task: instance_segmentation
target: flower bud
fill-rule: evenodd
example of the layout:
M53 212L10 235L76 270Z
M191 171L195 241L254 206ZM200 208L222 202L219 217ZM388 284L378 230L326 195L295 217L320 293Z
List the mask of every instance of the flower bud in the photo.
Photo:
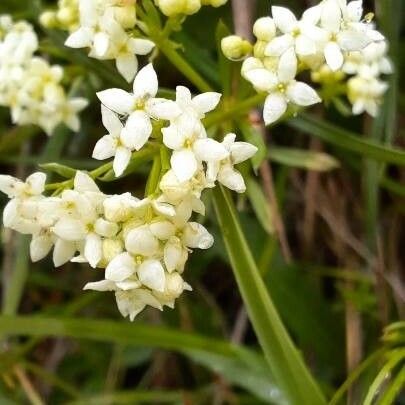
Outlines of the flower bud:
M76 10L72 7L64 7L60 9L59 9L56 16L58 21L64 26L68 27L76 22L78 18L77 10Z
M161 9L162 13L169 17L177 15L182 14L190 15L196 13L200 9L201 5L200 0L158 0L157 3L158 7Z
M254 57L261 59L265 57L265 49L267 45L267 43L266 41L258 40L255 44L253 49L253 53Z
M126 5L122 7L117 7L114 12L114 14L115 18L120 25L125 29L131 29L135 26L136 22L136 13L135 6L133 5Z
M276 27L274 22L272 18L268 17L263 17L258 19L255 23L253 27L253 32L254 34L259 40L268 42L272 40L276 35Z
M56 13L52 11L45 11L45 12L41 14L39 20L41 25L46 28L53 28L57 27L58 23L58 20L56 16Z
M248 56L252 49L252 45L246 40L240 37L235 35L231 35L222 39L221 43L221 47L224 54L228 59L233 60L239 60L243 59Z
M103 254L102 259L98 265L98 267L105 267L117 256L121 253L123 252L123 244L121 240L119 239L104 239L102 245L102 250Z
M201 0L201 4L207 6L219 7L223 5L228 1L226 0Z

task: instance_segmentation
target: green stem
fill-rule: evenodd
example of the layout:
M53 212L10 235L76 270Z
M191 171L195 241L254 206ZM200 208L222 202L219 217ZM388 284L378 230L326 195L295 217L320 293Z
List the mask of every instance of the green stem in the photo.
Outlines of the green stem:
M213 91L212 87L205 81L195 69L188 64L185 60L176 50L172 42L168 40L166 40L160 43L155 40L157 45L160 50L172 64L202 92L208 92Z
M147 197L153 195L156 191L158 187L160 178L161 176L161 171L162 167L160 154L158 154L154 156L152 168L149 175L145 191L145 197Z
M204 124L207 128L218 124L230 118L235 119L240 117L238 116L245 114L251 110L264 102L266 95L262 93L259 93L245 100L233 105L228 108L223 108L223 109L212 113L208 115L204 120Z

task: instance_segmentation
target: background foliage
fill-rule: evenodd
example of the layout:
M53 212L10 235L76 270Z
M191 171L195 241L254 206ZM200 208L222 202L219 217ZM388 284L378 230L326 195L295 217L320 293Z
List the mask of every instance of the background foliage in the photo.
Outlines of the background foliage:
M376 4L366 3L369 10L375 9L379 26L389 39L396 70L380 116L376 119L341 115L347 108L339 102L308 111L269 130L266 135L267 150L257 128L242 115L222 123L223 131L238 128L239 134L261 148L253 163L259 177L248 174L248 193L236 201L243 233L253 254L252 260L265 284L283 321L326 396L333 403L405 403L405 399L397 396L404 384L405 328L399 321L405 316L404 259L402 251L404 233L405 159L403 131L405 96L401 75L405 65L403 25L400 0L376 0ZM286 397L262 355L255 334L247 319L230 263L240 267L240 276L250 264L242 244L227 255L220 228L233 223L216 196L207 195L207 225L217 238L211 251L194 254L187 268L187 280L194 288L194 292L183 295L175 310L145 311L133 324L120 318L113 301L113 295L81 292L86 281L100 279L95 270L73 263L55 271L49 259L33 265L28 258L27 240L6 230L2 232L2 284L3 314L0 318L2 341L0 357L0 403L72 403L95 404L148 403L162 404L283 403ZM37 24L42 40L40 50L55 62L66 66L67 80L75 82L75 91L89 98L91 105L82 116L82 131L74 136L62 127L49 140L35 127L11 127L6 109L0 109L0 160L2 171L22 177L43 163L56 161L76 168L93 169L98 163L88 158L96 141L103 133L96 91L114 86L129 88L110 63L89 59L84 52L64 48L62 32L44 32ZM217 52L218 39L232 29L231 9L229 5L219 9L205 8L198 14L188 18L183 31L175 36L192 66L217 90L230 91L230 79L240 68L225 61ZM282 253L277 237L277 219L267 204L259 168L264 160L270 160L279 209L286 231L292 259ZM12 13L15 18L25 18L35 24L40 11L52 2L1 0L0 13ZM127 190L138 196L148 169L144 166L136 169L136 174L113 183L107 181L101 185L108 192ZM192 86L162 55L155 62L163 88L171 88L180 83ZM293 0L282 3L298 11L307 6L303 1ZM241 81L239 90L246 98L254 93L248 84ZM257 15L264 15L268 9L267 1L259 1ZM283 361L272 352L271 362Z

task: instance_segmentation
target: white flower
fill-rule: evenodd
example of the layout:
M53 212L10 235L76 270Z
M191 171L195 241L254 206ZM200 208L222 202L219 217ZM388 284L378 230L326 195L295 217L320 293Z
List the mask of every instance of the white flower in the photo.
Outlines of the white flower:
M97 93L98 98L106 107L115 112L122 115L128 116L125 126L125 130L126 147L132 150L140 150L148 140L152 132L152 128L151 119L160 119L167 120L174 119L180 112L176 104L172 101L160 98L155 98L158 90L158 79L151 63L139 71L135 78L133 85L133 94L120 89L110 89Z
M219 142L207 137L204 128L200 122L186 116L182 116L182 118L178 120L176 124L171 124L169 127L162 129L164 145L173 150L171 158L171 166L174 173L180 182L184 182L190 180L197 172L201 167L202 162L222 160L229 154Z
M284 34L271 40L264 51L267 56L279 56L291 47L294 47L296 54L302 56L315 54L317 50L316 43L322 36L322 30L316 26L320 17L320 10L317 6L309 9L304 13L301 20L297 20L293 13L288 8L273 6L272 11L273 20L277 28Z
M315 91L308 85L302 82L296 81L295 78L297 71L297 59L294 50L290 47L280 58L277 75L276 75L264 68L251 69L244 75L253 85L259 91L267 91L269 94L265 101L263 114L265 122L268 125L278 120L287 110L288 103L292 103L299 106L308 106L320 102L321 100Z
M102 160L110 158L114 156L113 168L114 172L117 177L121 176L130 162L133 146L130 139L126 136L127 132L123 131L124 127L117 115L103 105L101 108L103 125L108 130L108 134L102 137L96 144L92 155L94 159Z
M223 161L212 163L208 162L207 175L207 180L213 183L217 180L226 187L239 193L245 192L246 188L243 177L240 172L234 169L234 165L250 159L257 151L257 147L246 142L235 142L236 135L232 133L227 135L226 135L222 143L229 152L229 157Z
M116 61L116 66L121 75L129 82L133 80L138 70L138 61L136 55L146 55L151 52L155 45L153 42L147 39L135 38L131 37L123 30L119 24L114 24L114 28L111 33L112 49L110 53Z
M321 27L324 31L324 54L326 62L331 69L335 71L341 68L344 62L344 52L349 51L359 51L369 44L371 40L362 30L356 29L359 27L348 24L344 24L341 5L340 5L337 0L324 0L321 4L321 18L320 23Z
M381 101L381 100L388 87L387 83L384 82L375 78L364 78L360 76L356 76L348 80L348 97L353 106L353 114L360 114L365 111L372 116L376 117Z

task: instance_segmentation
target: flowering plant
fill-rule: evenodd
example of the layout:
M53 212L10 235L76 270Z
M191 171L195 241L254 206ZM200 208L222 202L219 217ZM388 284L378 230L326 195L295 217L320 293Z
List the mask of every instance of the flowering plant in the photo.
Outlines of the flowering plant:
M189 20L208 10L203 6L222 7L227 0L58 0L56 7L42 10L37 22L45 33L43 42L32 24L5 14L0 16L0 105L10 109L13 124L36 133L39 126L50 138L39 163L41 170L33 173L0 174L0 191L8 197L3 213L4 227L30 237L28 249L31 261L43 263L52 251L53 266L79 268L89 275L82 289L113 293L120 314L132 321L146 308L174 308L185 292L198 288L191 268L193 250L217 249L222 238L239 291L266 361L249 349L218 344L218 353L236 363L226 367L257 375L260 383L226 374L227 379L267 402L299 404L326 404L324 392L296 348L273 303L273 292L257 265L271 266L274 250L280 249L280 260L289 268L293 260L280 206L282 185L276 188L268 158L282 164L311 170L303 191L299 177L293 179L307 201L319 180L318 173L340 167L337 159L321 151L305 151L294 148L268 148L268 128L285 123L341 147L387 163L405 163L405 152L340 131L322 120L321 104L347 117L366 113L373 118L388 117L382 107L395 71L389 55L388 39L377 29L372 13L364 14L362 0L324 0L304 11L301 17L282 5L272 6L270 15L258 18L246 35L233 35L221 21L217 27L217 65L204 52L188 55L181 46L194 42L184 34ZM17 294L10 288L5 293L5 315L15 315L26 274L15 271ZM60 154L66 148L81 156L79 139L85 151L91 143L85 165L66 163ZM255 242L241 223L239 212L248 217L254 215L256 228L268 243ZM314 209L305 207L304 246L310 248ZM166 345L198 358L202 349L197 342L193 350L175 343ZM380 373L365 397L372 402L380 385ZM181 75L174 87L165 75L174 67ZM25 374L17 367L15 372L24 389ZM274 385L274 390L256 389L262 382ZM200 360L215 370L218 359L211 360ZM377 240L367 247L378 256ZM374 174L383 169L366 160ZM65 145L67 128L75 133ZM241 311L238 320L247 323L246 312ZM313 110L317 119L307 115L303 109ZM234 0L234 16L242 14ZM60 65L51 65L49 58L59 59ZM36 144L25 143L24 153ZM170 68L160 62L163 54ZM237 34L244 30L235 22ZM405 359L402 354L392 368ZM261 175L263 191L256 177ZM367 265L376 266L374 257ZM392 391L399 383L394 378ZM338 391L333 402L342 394Z

